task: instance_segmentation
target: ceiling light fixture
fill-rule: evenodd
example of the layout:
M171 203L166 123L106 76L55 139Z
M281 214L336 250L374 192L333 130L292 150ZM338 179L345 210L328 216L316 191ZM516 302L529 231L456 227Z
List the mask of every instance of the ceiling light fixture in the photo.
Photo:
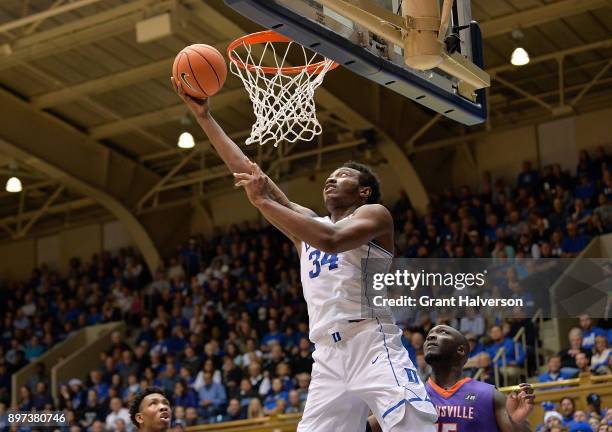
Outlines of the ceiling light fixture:
M512 53L511 58L511 64L515 66L524 66L530 62L530 58L528 52L520 45L520 41L525 37L523 33L520 29L516 29L512 31L512 36L515 42L516 47Z
M12 177L11 177L7 180L5 188L7 192L13 193L17 193L22 191L22 184L19 178L15 176L14 176Z
M17 193L22 191L23 189L21 180L16 176L17 167L17 163L14 161L10 161L9 165L9 169L12 174L10 178L6 181L5 190L8 192L13 193Z
M178 147L184 149L190 149L194 147L195 143L194 138L191 133L187 132L184 132L180 134L178 141Z
M180 119L181 126L184 132L180 134L177 144L179 148L186 149L192 149L195 145L195 141L193 135L187 130L194 124L189 116L185 116Z

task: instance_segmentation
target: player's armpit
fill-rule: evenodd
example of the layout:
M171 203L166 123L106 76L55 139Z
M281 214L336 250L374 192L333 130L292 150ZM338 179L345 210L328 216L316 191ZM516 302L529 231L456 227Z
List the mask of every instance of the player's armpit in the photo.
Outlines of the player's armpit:
M382 432L382 428L378 422L378 421L374 415L370 415L368 418L368 424L372 432Z
M393 230L393 220L389 211L383 206L379 204L363 205L357 209L352 217L343 219L331 226L333 230L332 235L326 240L327 244L328 252L338 253L353 249L369 242Z

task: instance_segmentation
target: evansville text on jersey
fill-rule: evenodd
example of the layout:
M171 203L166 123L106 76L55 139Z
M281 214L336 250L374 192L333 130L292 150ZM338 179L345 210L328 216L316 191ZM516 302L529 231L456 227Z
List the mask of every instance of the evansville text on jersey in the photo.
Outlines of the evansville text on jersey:
M435 298L428 296L413 297L407 296L401 296L397 298L387 298L383 296L374 296L372 299L374 306L379 307L510 307L523 307L524 303L523 299L517 298L486 298L478 296L462 296L442 298Z
M440 418L468 419L474 419L474 414L475 406L461 406L453 405L451 406L436 406L436 409Z

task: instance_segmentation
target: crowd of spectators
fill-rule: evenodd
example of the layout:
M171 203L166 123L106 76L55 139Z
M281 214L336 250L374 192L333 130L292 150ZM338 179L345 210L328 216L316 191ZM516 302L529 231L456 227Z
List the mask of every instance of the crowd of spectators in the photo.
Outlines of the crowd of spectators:
M557 405L550 402L543 403L545 411L543 423L537 425L536 432L609 432L612 428L612 409L603 408L601 397L596 393L591 393L586 398L586 410L580 410L576 409L576 402L573 398L568 396L561 399Z
M509 185L501 178L494 181L490 172L485 172L478 191L474 191L468 186L462 186L457 193L447 188L441 196L432 196L426 214L418 216L411 207L406 195L392 208L398 230L397 243L399 255L407 257L474 257L478 258L553 257L574 257L582 251L592 237L610 232L612 228L612 160L602 147L597 149L595 157L591 158L586 150L581 151L575 175L563 170L559 164L544 167L539 171L535 169L530 161L525 161L514 185Z
M137 252L124 248L115 257L106 251L86 262L73 258L68 273L61 276L45 266L34 269L28 282L12 282L0 294L0 412L10 405L11 374L33 361L37 370L18 391L18 410L65 409L72 431L133 431L127 408L139 389L152 385L163 387L172 401L176 423L183 426L258 417L278 413L302 412L310 380L313 346L308 339L308 317L299 279L299 259L290 242L271 226L245 223L209 238L193 237L180 247L151 275ZM600 149L593 161L582 151L576 177L564 172L556 165L536 172L527 161L512 188L486 174L477 194L465 185L456 194L449 190L440 197L434 197L426 214L418 218L405 195L392 209L396 223L398 257L574 257L596 236L612 229L612 177L607 156ZM503 319L475 309L458 319L442 310L435 314L421 313L416 320L405 323L405 345L424 380L430 372L421 351L426 332L437 323L450 323L463 331L473 347L469 371L483 370L483 380L493 382L491 362L500 347L514 348L511 338L524 326L531 346L537 342L536 328L519 312ZM87 377L76 377L60 385L57 401L51 399L49 372L37 359L48 349L85 326L125 319L129 326L128 335L114 334L112 347L102 354ZM570 331L570 348L548 359L549 370L541 380L556 380L583 372L606 373L610 365L609 333L585 316L580 321L581 328ZM522 367L533 352L507 349L507 369ZM508 290L519 286L516 270L503 275Z

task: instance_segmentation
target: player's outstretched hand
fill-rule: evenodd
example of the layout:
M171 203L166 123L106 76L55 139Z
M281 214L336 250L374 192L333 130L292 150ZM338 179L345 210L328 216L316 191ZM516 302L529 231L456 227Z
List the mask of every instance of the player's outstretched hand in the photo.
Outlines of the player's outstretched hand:
M532 411L533 411L535 399L534 391L531 385L527 383L520 383L518 390L514 391L508 396L506 404L507 411L514 423L521 424L525 422Z
M199 99L191 96L183 91L182 84L173 77L171 77L171 82L174 89L179 96L187 105L192 112L196 117L206 117L209 113L209 103L208 98Z
M263 172L257 164L253 162L249 162L251 169L251 173L234 173L234 177L238 180L235 186L244 188L251 203L257 207L267 196L268 187L267 186L268 177Z

